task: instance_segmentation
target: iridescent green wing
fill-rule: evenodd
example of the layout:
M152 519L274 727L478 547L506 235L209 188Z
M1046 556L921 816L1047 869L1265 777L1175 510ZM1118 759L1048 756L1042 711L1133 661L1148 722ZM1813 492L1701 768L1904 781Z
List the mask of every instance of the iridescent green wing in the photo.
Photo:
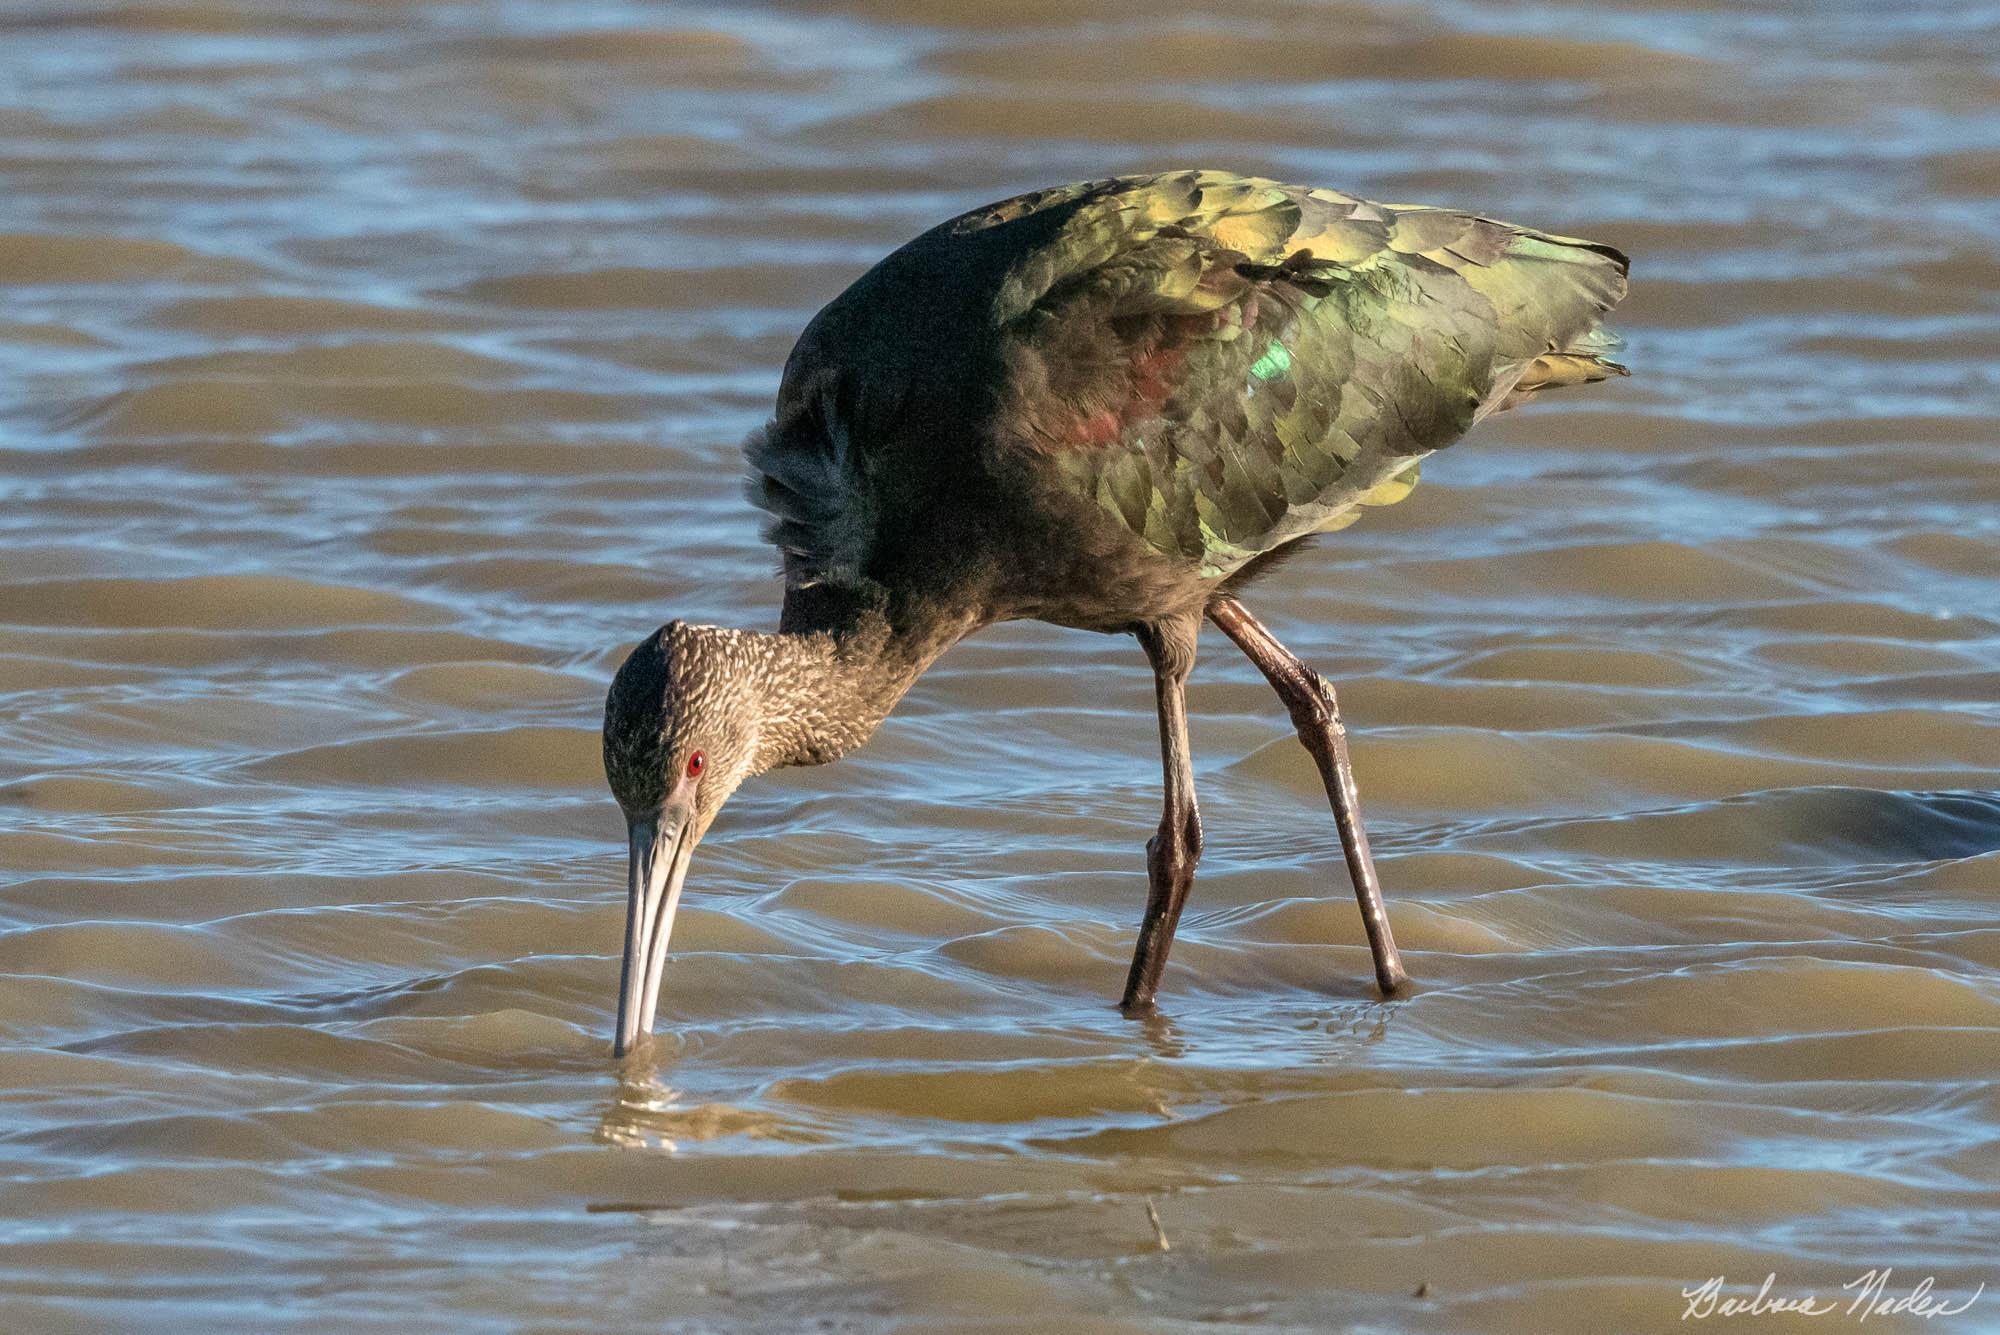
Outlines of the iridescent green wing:
M1198 562L1204 574L1219 576L1294 538L1351 523L1359 506L1397 501L1415 484L1418 460L1453 441L1479 417L1540 389L1619 373L1597 320L1624 294L1625 260L1612 249L1446 210L1379 205L1336 193L1207 171L1077 185L1020 198L960 221L966 230L997 226L1057 204L1074 210L1057 236L1018 261L996 297L1005 382L996 424L1004 446L1045 460L1044 474L1083 495L1162 553Z

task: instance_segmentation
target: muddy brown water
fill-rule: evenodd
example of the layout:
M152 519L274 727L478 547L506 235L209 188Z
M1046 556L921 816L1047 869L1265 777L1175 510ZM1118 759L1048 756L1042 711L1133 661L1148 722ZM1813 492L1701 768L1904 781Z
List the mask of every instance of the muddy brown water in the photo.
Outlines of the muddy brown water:
M1879 1315L1869 1329L2000 1326L2000 374L2000 11L1993 4L1245 3L1213 16L1120 0L755 5L16 0L0 14L0 1315L6 1330L1269 1329L1552 1331L1684 1329L1682 1291L1710 1279L1832 1299L1870 1267L1976 1304L1956 1316ZM697 859L652 1054L620 1066L607 1055L623 912L621 826L601 783L594 727L622 648L670 616L769 626L779 593L736 477L791 340L814 309L886 250L950 213L1036 184L1182 164L1228 166L1390 198L1446 201L1623 245L1638 257L1624 324L1636 377L1498 420L1427 467L1423 487L1274 577L1255 605L1338 683L1414 994L1380 1004L1313 771L1259 678L1211 634L1191 695L1209 848L1153 1024L1112 1012L1143 897L1142 846L1159 801L1148 677L1132 643L1020 624L954 650L862 754L749 786ZM1766 1313L1735 1328L1828 1330L1852 1316Z

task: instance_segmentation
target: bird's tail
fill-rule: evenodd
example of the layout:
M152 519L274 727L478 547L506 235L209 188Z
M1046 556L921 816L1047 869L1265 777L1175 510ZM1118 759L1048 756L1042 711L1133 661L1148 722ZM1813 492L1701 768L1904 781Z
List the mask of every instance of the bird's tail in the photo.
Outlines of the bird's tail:
M1525 402L1544 390L1594 383L1630 374L1628 368L1610 357L1623 343L1618 335L1600 325L1594 325L1561 349L1542 354L1524 365L1517 377L1500 392L1491 395L1476 415L1475 421Z
M1511 298L1514 327L1533 331L1548 342L1514 370L1500 373L1473 420L1516 406L1544 390L1593 383L1630 373L1611 357L1622 341L1601 322L1626 294L1630 261L1614 246L1517 228L1502 262L1483 272L1494 276L1486 284L1503 304Z

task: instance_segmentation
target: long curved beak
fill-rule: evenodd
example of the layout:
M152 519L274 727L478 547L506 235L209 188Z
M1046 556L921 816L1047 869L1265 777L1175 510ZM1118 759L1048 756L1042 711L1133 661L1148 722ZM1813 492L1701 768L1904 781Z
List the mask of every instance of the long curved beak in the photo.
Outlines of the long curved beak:
M657 818L632 821L629 828L628 914L615 1052L620 1057L632 1050L642 1034L653 1032L663 969L674 919L694 843L692 812L669 806Z

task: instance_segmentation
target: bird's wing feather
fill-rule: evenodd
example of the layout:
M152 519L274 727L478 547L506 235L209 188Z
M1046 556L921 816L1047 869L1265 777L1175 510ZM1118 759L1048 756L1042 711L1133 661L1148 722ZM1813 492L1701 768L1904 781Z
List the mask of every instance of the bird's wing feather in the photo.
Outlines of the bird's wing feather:
M1020 196L946 222L884 259L815 317L789 358L774 420L748 442L750 499L772 516L765 533L782 552L788 585L850 584L871 568L880 527L930 503L923 478L978 466L989 449L1096 507L1161 553L1220 576L1296 537L1350 523L1358 506L1399 500L1415 482L1417 461L1477 420L1541 389L1617 374L1598 318L1625 293L1625 258L1610 248L1445 210L1376 204L1341 194L1219 172L1180 172L1067 185Z
M830 384L821 382L780 402L780 415L750 435L743 445L749 468L745 487L747 498L769 516L762 533L779 551L788 587L850 583L861 575L871 545L873 521L866 487L859 486L850 425L845 414L829 410L824 398L834 392Z
M1002 447L1040 459L1043 473L1088 498L1163 554L1198 561L1205 574L1222 575L1294 538L1351 523L1358 506L1397 501L1415 484L1417 461L1454 440L1477 419L1541 388L1605 378L1623 370L1602 356L1614 346L1597 322L1625 293L1625 258L1613 249L1448 210L1372 204L1346 195L1213 172L1185 172L1057 188L1006 202L957 220L961 231L1004 227L1057 204L1073 206L1061 233L1022 258L995 294L1004 382L993 425Z

